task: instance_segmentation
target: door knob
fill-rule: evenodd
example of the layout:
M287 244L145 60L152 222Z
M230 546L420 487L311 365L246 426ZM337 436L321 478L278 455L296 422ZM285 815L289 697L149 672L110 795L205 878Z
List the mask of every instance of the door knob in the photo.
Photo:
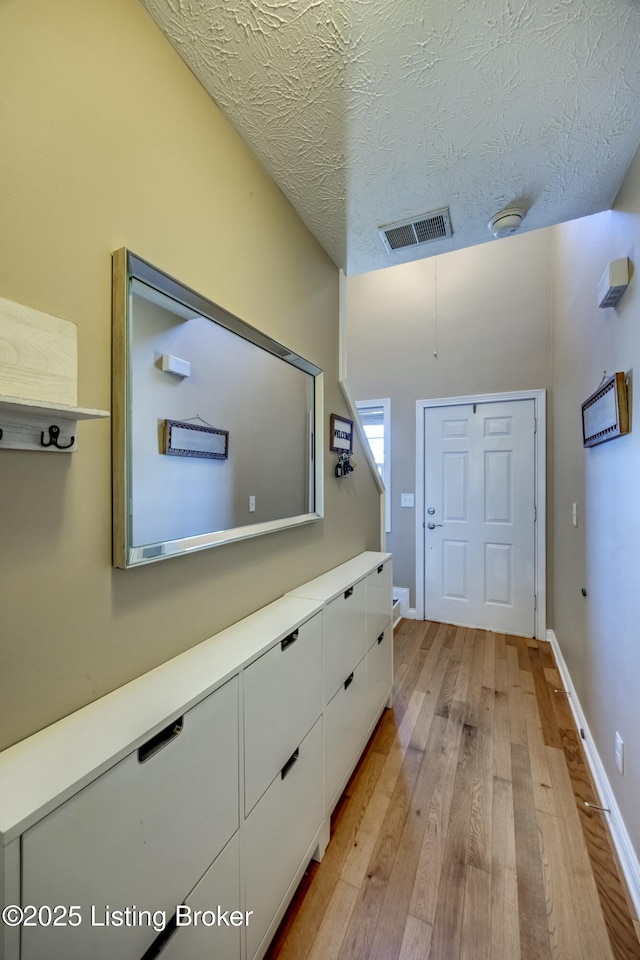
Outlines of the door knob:
M435 524L437 523L430 521L427 525L428 529L432 530L436 528L437 527L441 527L444 525L442 524Z

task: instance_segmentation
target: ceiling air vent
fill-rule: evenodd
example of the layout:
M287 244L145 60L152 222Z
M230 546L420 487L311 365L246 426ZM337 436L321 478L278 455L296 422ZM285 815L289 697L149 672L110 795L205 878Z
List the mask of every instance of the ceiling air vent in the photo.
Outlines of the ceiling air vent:
M379 228L381 237L387 250L391 252L408 247L422 244L451 236L452 232L450 217L448 207L430 213L421 215L410 220L387 225Z

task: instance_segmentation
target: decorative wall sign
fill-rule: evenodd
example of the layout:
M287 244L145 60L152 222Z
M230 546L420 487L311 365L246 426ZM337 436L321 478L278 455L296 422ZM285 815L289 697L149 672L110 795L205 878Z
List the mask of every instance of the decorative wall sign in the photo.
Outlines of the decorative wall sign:
M334 452L347 454L349 455L353 453L353 421L349 419L335 414L331 414L330 421L330 450Z
M164 420L164 447L163 452L168 455L200 458L223 459L228 459L229 431L185 421L168 420Z
M629 422L625 376L624 372L617 372L603 382L595 392L582 404L583 446L587 447L599 444L629 432Z

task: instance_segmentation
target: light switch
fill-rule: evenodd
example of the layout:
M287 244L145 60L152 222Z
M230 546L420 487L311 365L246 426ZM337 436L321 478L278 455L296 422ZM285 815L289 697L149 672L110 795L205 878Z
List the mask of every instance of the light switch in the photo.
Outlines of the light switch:
M401 493L401 507L414 508L414 493Z
M256 508L256 497L252 495L250 496L249 497L249 512L255 512Z
M572 505L572 523L574 527L577 527L577 503L574 502Z

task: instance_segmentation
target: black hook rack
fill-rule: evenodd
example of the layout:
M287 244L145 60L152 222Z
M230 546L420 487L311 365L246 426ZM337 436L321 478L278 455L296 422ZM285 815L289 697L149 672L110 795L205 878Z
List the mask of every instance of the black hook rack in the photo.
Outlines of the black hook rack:
M67 449L74 445L75 439L74 435L71 438L70 443L63 445L59 443L60 429L57 425L52 425L48 427L49 439L45 443L45 432L41 431L41 445L44 447L48 447L53 446L61 450Z

